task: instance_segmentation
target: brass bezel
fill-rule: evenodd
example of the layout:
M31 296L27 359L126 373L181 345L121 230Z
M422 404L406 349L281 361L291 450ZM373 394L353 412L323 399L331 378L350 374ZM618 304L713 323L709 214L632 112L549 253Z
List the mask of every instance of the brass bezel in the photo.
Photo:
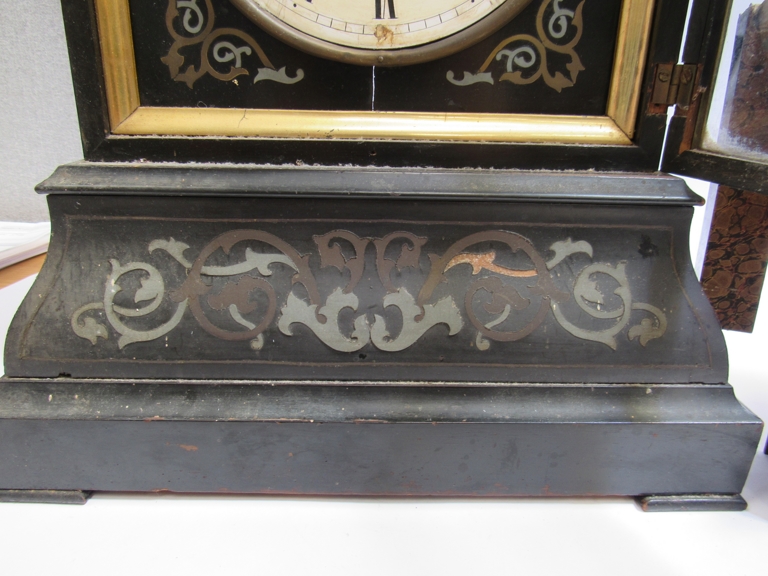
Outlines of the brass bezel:
M650 33L654 0L624 0L622 9L608 103L605 116L585 116L508 114L277 110L272 109L149 107L140 105L128 0L95 0L108 107L112 134L124 136L148 136L306 138L325 140L352 139L418 141L444 141L612 145L631 145L641 93L642 78Z

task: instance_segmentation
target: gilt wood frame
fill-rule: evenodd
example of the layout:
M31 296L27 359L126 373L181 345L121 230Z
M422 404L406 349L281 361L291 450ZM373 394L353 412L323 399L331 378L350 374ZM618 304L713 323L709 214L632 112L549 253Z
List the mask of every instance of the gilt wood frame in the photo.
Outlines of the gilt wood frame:
M90 161L174 161L410 167L540 169L617 171L657 171L666 127L667 116L649 104L650 90L656 64L676 61L688 7L677 0L643 0L628 0L633 10L624 10L622 29L638 31L638 13L645 33L620 37L620 52L630 59L622 65L615 64L614 88L604 116L453 115L393 112L340 112L319 116L302 132L294 130L309 114L275 110L209 109L201 115L199 110L139 107L134 76L125 72L105 78L105 69L117 72L118 55L132 54L132 44L122 45L117 53L101 46L97 1L111 10L125 9L128 0L61 0L85 158ZM220 122L234 114L241 123L241 133L227 134ZM130 22L123 18L123 38L129 39ZM632 107L617 95L633 93ZM158 117L171 123L164 128L153 121ZM325 137L329 127L334 128L334 138ZM122 95L120 104L108 95ZM175 128L186 124L186 133ZM291 125L277 125L288 118ZM113 26L121 21L107 18ZM636 59L644 54L644 65ZM133 71L132 58L126 62Z
M141 106L134 55L128 0L95 0L96 11L111 132L122 135L207 136L336 139L341 138L452 141L630 145L635 125L655 0L624 0L621 17L609 97L605 116L534 115L530 114L494 114L281 110L154 107Z

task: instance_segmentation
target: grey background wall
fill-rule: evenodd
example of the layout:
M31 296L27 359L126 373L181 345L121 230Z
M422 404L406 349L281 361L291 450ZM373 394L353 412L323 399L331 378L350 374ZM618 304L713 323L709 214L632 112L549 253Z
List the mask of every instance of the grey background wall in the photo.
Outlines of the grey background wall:
M82 154L71 78L59 0L0 0L0 221L40 221L49 219L45 199L34 192L34 186L52 173L56 166L82 158Z

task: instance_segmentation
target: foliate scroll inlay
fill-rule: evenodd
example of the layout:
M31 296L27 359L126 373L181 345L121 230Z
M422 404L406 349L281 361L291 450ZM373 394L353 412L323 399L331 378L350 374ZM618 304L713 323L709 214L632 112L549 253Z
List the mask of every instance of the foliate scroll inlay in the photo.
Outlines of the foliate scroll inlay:
M169 0L166 15L166 27L174 42L167 55L160 59L168 67L172 78L176 81L185 82L190 89L197 80L207 74L220 81L234 81L239 76L252 74L254 64L257 70L253 76L253 84L262 81L271 81L284 84L295 84L304 78L303 69L297 69L294 76L288 75L285 65L278 70L255 39L242 31L232 28L215 28L215 17L211 0ZM185 56L188 47L199 47L199 65L187 63Z
M447 72L446 77L449 82L457 86L467 86L479 83L494 84L498 81L522 85L532 84L542 79L546 85L558 92L575 84L579 73L585 69L575 49L581 39L583 26L582 11L585 0L582 0L573 10L563 6L563 0L543 0L537 13L536 24L537 35L517 34L502 40L475 72L465 71L460 76L452 71ZM565 67L566 74L559 70L551 71L552 53L569 58Z
M526 237L511 231L491 230L469 234L450 245L442 254L422 253L430 239L407 231L395 231L381 238L362 237L341 228L313 237L317 251L303 254L277 236L266 231L241 229L218 235L191 261L189 244L172 238L154 240L147 245L150 259L164 252L166 256L156 261L123 263L112 257L102 301L86 303L74 312L69 322L75 334L95 345L116 333L120 350L134 343L156 341L174 331L189 313L207 334L221 340L244 343L256 352L278 344L264 333L301 339L314 337L333 350L348 354L370 347L393 354L415 346L429 333L432 338L449 338L470 330L470 344L479 354L490 349L494 342L504 345L527 338L551 316L564 331L577 339L598 343L617 351L621 334L643 346L665 334L667 327L666 313L656 305L634 301L626 263L593 262L593 247L585 240L560 239L549 246L547 260ZM361 309L362 294L383 293L377 304ZM421 286L413 293L399 283L406 275ZM133 306L126 305L123 283L131 285ZM328 269L335 268L336 286L328 286ZM185 278L172 289L167 288L168 277L180 278ZM160 262L182 268L161 272ZM376 257L365 260L370 248Z

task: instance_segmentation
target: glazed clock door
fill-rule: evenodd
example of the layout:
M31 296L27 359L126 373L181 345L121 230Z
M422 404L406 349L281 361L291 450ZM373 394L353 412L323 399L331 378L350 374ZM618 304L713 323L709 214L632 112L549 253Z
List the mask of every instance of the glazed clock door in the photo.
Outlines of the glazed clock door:
M677 106L670 126L662 168L666 171L678 173L764 194L768 192L768 78L764 69L768 60L768 2L757 0L694 0L683 59L689 67L693 88L688 90L690 101Z
M663 166L664 170L703 179L720 184L712 204L712 218L701 276L701 283L723 329L751 332L754 327L768 260L768 78L765 67L768 62L768 2L763 0L698 0L693 4L684 56L685 64L679 72L678 104L670 127Z

